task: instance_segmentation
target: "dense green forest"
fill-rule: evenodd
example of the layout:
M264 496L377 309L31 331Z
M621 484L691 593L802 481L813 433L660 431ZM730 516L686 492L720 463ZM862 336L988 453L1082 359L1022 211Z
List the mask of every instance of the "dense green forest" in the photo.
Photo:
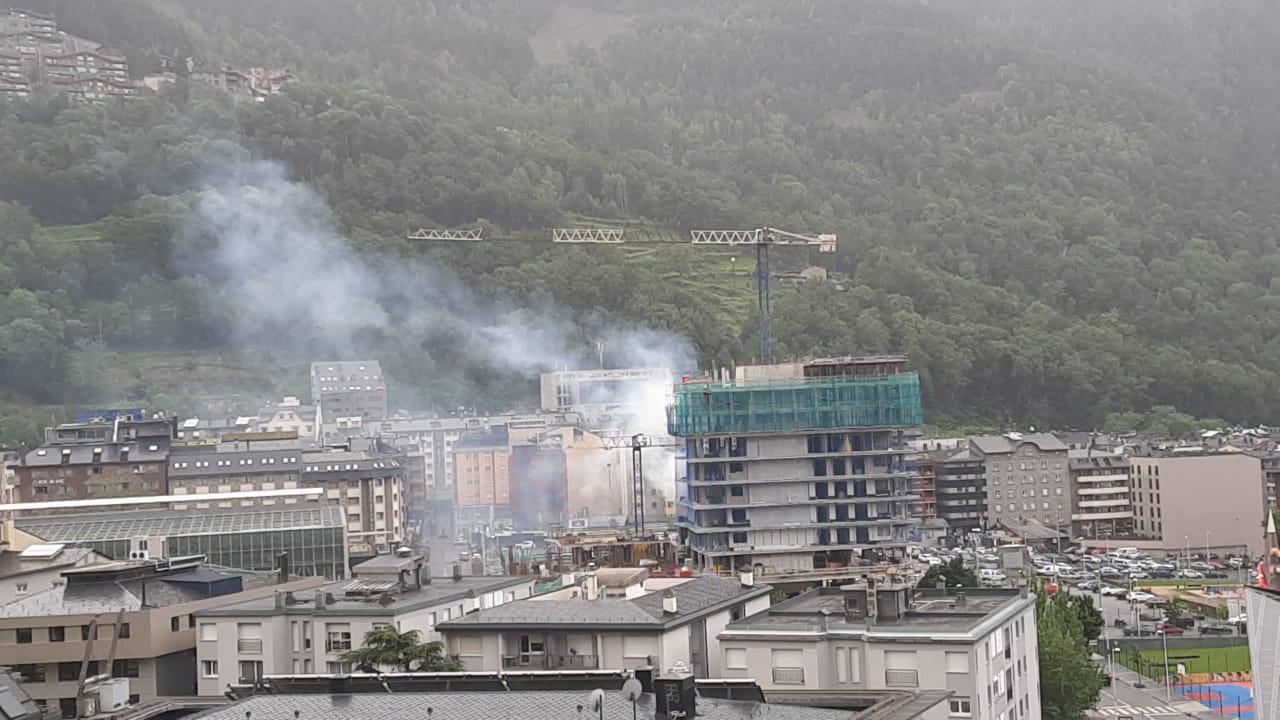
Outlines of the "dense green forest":
M294 375L317 352L357 352L381 357L404 406L493 410L533 402L530 373L554 361L551 353L515 363L485 351L527 328L535 346L550 337L572 359L586 358L604 341L608 362L636 362L640 346L655 348L704 367L750 361L757 351L750 254L677 247L557 247L546 244L414 245L403 238L411 228L481 226L495 232L626 221L673 228L773 227L839 234L839 253L776 252L777 267L827 266L831 281L777 288L773 305L777 355L903 351L923 374L930 422L1089 428L1154 413L1251 423L1271 421L1280 384L1280 259L1274 198L1280 195L1280 78L1280 4L1241 0L1226 11L1210 0L973 0L933 5L905 0L381 0L374 2L275 0L27 0L31 9L55 11L66 30L112 43L144 71L168 56L218 63L289 66L302 80L283 96L241 105L184 81L158 96L110 106L68 107L53 99L0 105L0 398L0 442L29 438L35 421L18 417L27 406L155 400L144 375L114 383L112 367L143 354L238 355ZM249 310L233 270L209 259L217 234L200 200L227 168L279 163L285 193L302 193L303 226L323 235L326 203L343 247L317 246L349 265L378 318L363 328L339 307L348 331L335 346L312 310L242 332ZM265 240L253 277L326 297L327 288L297 275L309 234L257 230ZM253 400L298 384L257 380L242 391Z

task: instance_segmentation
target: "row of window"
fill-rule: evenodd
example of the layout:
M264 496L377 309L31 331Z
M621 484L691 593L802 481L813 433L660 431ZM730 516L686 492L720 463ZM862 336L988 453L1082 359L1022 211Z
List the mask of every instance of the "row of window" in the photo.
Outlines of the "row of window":
M251 465L255 464L253 458L241 458L238 462L230 459L220 459L215 461L215 467L229 467L237 465L242 466ZM172 465L176 469L184 469L190 467L201 468L206 467L210 467L210 460L187 462L189 461L176 462ZM258 464L265 465L273 465L277 463L277 459L269 457L260 459ZM297 462L298 458L294 456L280 458L281 463L288 464Z
M14 670L21 676L24 683L43 683L47 681L47 666L43 664L14 665ZM112 666L112 677L140 678L140 660L115 660ZM66 682L79 680L81 667L81 662L61 662L57 664L57 681ZM87 668L86 677L93 676L99 674L99 661L90 661Z
M1035 497L1034 490L1023 489L1020 494L1013 490L1008 490L1008 498L1011 499L1018 497ZM994 499L1002 499L1002 490L994 490ZM1042 488L1041 496L1049 497L1049 488ZM1063 495L1062 488L1056 488L1053 494L1057 496Z
M88 641L91 635L96 640L111 637L104 629L114 626L108 625L101 625L95 626L81 625L77 626L51 626L47 628L47 642L53 643L66 642L69 628L73 635L78 634L81 641ZM33 644L36 638L35 628L15 628L15 644ZM129 622L124 622L119 625L119 639L127 639L131 637L131 626ZM171 620L171 630L178 631L182 628L181 616L173 616ZM194 617L187 615L187 627L194 627Z

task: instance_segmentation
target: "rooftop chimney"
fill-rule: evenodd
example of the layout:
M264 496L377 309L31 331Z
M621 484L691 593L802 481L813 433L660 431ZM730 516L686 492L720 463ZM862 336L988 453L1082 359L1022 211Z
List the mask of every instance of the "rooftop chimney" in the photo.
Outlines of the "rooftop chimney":
M686 667L679 666L654 678L656 720L690 720L696 716L696 688L694 676Z
M276 591L274 595L275 605L275 609L279 610L285 608L287 604L286 598L284 593Z
M458 563L454 563L452 567L452 579L455 581L461 581L462 577L463 577L461 565Z
M670 589L663 591L662 600L663 614L676 614L678 611L677 599L674 593Z
M326 604L325 591L318 589L315 591L314 602L315 610L321 610L325 608Z
M283 584L288 582L290 577L290 565L289 554L286 552L281 552L278 558L279 583Z
M954 605L957 610L962 610L967 608L967 598L964 592L957 592Z
M743 587L749 588L754 586L754 572L750 569L740 572L740 580Z

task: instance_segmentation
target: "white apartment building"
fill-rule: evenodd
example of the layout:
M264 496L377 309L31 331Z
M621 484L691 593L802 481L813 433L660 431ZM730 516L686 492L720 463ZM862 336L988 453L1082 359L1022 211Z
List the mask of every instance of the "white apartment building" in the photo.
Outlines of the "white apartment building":
M531 596L534 576L463 576L455 565L453 576L431 578L423 557L404 554L383 554L353 567L353 580L327 584L307 594L283 593L196 614L198 695L220 695L228 684L253 683L266 675L352 672L353 668L339 658L343 652L359 648L366 633L381 626L393 626L401 632L417 630L423 643L440 640L437 624Z
M755 584L750 572L739 578L704 576L692 578L649 578L647 571L621 568L596 571L570 587L440 624L450 654L460 657L468 671L533 670L618 670L652 666L666 668L683 661L697 677L721 677L719 632L733 621L768 609L772 587Z
M877 585L874 581L837 588L822 588L801 595L730 625L719 634L724 678L754 678L767 694L802 694L815 691L949 690L949 717L979 720L1037 720L1041 719L1035 598L1025 590L965 589L961 591L916 590L905 584Z

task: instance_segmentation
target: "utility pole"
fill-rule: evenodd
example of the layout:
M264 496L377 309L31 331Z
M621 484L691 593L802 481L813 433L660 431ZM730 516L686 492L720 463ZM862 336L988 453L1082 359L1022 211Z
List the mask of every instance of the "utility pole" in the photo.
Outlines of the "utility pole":
M773 355L770 320L771 306L769 256L769 248L776 245L816 247L819 253L834 253L837 249L837 236L833 234L806 235L767 227L748 230L725 229L678 231L636 228L592 227L588 228L552 228L550 242L560 244L596 244L615 245L625 243L685 243L707 247L726 247L755 246L757 262L756 276L760 342L760 363L767 364L773 363ZM497 237L485 237L481 229L420 229L407 233L406 238L412 241L445 242L531 242L546 239L535 234L515 234Z

